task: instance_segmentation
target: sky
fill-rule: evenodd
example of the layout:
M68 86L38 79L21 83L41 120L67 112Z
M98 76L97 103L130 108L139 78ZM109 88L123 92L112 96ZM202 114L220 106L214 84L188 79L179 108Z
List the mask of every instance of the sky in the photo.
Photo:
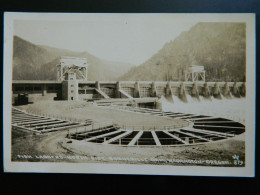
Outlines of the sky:
M212 18L199 15L177 14L30 14L25 14L25 17L18 17L14 20L13 33L22 38L35 44L44 45L75 51L86 51L100 58L113 61L117 61L129 63L135 65L140 65L151 57L156 53L168 42L174 39L184 31L187 31L198 22L209 21L217 21L221 19L214 17Z

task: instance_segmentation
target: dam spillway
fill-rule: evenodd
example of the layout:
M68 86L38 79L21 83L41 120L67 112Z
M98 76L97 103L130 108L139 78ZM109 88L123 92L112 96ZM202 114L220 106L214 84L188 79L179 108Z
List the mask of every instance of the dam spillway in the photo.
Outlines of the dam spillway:
M33 101L36 99L68 100L73 101L82 100L80 101L98 100L121 99L125 99L129 100L134 99L141 99L149 101L154 98L164 97L172 99L173 96L176 96L184 102L188 102L187 96L191 96L200 100L201 96L208 99L215 98L220 99L223 97L227 98L238 97L246 97L246 82L176 82L172 81L168 82L164 81L158 82L160 81L87 81L83 80L69 79L70 80L56 81L47 81L25 80L13 80L12 89L13 103L15 103L15 98L17 98L19 94L28 94L29 99Z

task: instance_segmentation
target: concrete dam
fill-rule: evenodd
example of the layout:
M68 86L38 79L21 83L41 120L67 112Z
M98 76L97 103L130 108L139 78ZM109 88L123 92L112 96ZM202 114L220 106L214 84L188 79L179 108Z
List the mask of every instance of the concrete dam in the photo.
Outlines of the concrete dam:
M188 102L188 95L199 100L201 95L202 96L209 99L213 98L221 99L222 97L231 98L232 96L239 97L244 97L246 94L246 86L244 82L205 82L205 73L204 66L192 65L185 71L185 82L179 81L178 82L172 81L92 81L88 81L87 71L88 69L87 59L62 56L57 67L57 81L21 80L13 80L12 85L12 91L13 103L18 100L24 99L28 98L30 102L39 99L47 99L62 100L75 101L79 100L84 101L94 101L99 103L112 102L131 102L137 106L141 104L155 104L158 98L164 96L169 100L175 102L173 97L177 97L184 102Z
M187 102L187 95L200 99L200 95L206 98L216 98L221 99L222 95L227 98L236 97L245 97L246 93L246 89L245 82L162 82L136 81L83 81L71 79L72 80L56 81L46 81L14 80L12 84L12 90L13 100L18 97L19 94L28 94L30 101L38 98L43 99L47 99L64 100L75 101L79 100L83 101L96 100L103 101L124 100L134 100L138 103L152 102L156 101L159 97L164 96L174 102L173 96L179 97L183 102Z

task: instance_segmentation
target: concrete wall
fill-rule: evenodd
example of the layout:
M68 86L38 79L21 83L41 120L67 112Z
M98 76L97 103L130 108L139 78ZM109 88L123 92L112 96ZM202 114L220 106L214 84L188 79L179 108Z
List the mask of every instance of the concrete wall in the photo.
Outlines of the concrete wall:
M186 95L190 95L194 97L204 96L210 98L213 96L216 98L221 98L221 96L230 97L234 96L237 97L246 97L246 84L243 82L160 82L138 81L139 82L131 81L122 81L118 82L110 81L96 81L98 82L89 81L67 80L59 84L55 83L51 84L42 83L34 84L22 83L22 81L18 83L13 83L13 95L16 95L20 93L37 94L48 97L52 99L54 95L59 96L60 93L63 100L79 100L96 99L100 99L105 98L94 89L102 90L101 91L111 98L128 98L159 97L161 96L170 97L173 95L177 96L186 102Z
M67 100L71 101L78 100L78 81L76 80L70 80L66 81L63 81L62 84L62 98L63 100Z

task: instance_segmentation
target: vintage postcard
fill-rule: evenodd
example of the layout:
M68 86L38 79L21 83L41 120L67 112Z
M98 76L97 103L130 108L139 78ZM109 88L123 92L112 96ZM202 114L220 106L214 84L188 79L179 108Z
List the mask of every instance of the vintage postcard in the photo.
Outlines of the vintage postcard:
M4 140L4 172L76 173L143 174L162 175L188 175L254 177L255 171L255 14L164 14L68 13L27 13L5 12L4 17Z

